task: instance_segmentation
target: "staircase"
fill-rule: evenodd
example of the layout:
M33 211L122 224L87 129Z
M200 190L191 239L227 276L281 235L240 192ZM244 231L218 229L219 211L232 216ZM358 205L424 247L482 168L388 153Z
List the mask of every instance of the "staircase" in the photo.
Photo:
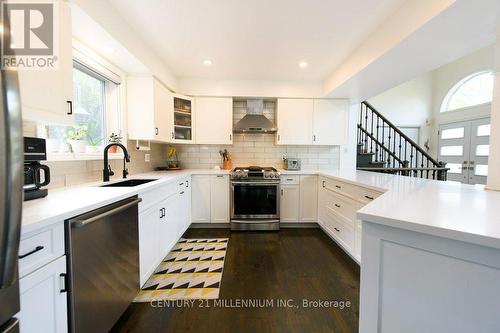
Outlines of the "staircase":
M365 101L361 103L359 119L357 127L357 169L361 170L401 175L406 176L440 180L446 181L448 168L444 162L437 161L433 158L422 148L412 140L381 114L371 105Z

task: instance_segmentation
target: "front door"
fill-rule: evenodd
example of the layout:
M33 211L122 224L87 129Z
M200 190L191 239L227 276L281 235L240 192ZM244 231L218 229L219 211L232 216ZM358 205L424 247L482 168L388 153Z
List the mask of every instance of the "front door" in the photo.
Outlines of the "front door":
M438 156L440 161L445 161L450 169L448 173L448 180L471 184L486 184L488 163L490 126L490 118L484 118L475 120L445 124L441 125L439 131L439 151Z

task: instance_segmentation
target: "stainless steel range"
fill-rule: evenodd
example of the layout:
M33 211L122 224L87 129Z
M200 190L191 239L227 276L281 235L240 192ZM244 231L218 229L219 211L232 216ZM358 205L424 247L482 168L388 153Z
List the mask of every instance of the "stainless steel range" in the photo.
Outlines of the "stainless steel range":
M280 218L279 211L280 174L276 169L269 167L262 167L253 166L243 168L239 167L234 169L231 173L231 230L279 230L280 226L279 222Z

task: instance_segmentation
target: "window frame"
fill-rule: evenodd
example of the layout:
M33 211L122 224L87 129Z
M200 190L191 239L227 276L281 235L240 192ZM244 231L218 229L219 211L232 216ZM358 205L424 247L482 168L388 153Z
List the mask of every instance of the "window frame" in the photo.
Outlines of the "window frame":
M465 83L478 76L486 74L494 74L493 70L485 70L477 71L468 75L464 77L453 85L448 91L445 96L441 104L440 109L440 114L452 113L453 112L470 110L471 109L483 107L491 104L491 101L477 104L454 109L449 109L449 104L452 98Z

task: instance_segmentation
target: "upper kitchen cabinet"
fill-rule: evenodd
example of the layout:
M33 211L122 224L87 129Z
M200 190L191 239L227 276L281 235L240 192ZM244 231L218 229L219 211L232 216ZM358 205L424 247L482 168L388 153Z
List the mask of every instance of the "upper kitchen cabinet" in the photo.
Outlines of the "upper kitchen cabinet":
M173 119L174 99L173 94L157 80L152 77L128 77L127 82L128 122L128 128L129 138L135 140L147 140L159 142L171 142L173 135Z
M173 100L173 126L171 134L171 142L178 143L194 143L194 99L190 97L179 95L174 95Z
M19 70L18 73L23 116L23 120L37 121L62 124L72 124L73 120L72 102L73 98L72 69L73 64L72 51L72 37L71 10L68 3L63 1L58 1L59 19L59 25L58 34L54 37L59 38L59 51L57 65L55 69L23 70Z
M277 145L310 145L312 141L312 134L313 112L314 107L312 99L278 99L277 104L277 124L278 130L276 140Z
M197 97L195 101L196 103L196 144L223 144L225 145L234 143L232 134L233 130L233 103L232 98Z
M348 105L347 101L343 100L314 99L313 124L313 145L343 145L346 141L346 133L348 124L347 121L347 111Z
M276 139L277 144L282 145L341 145L345 144L345 140L347 127L347 102L342 100L314 99L278 99L277 112L277 121L278 131Z

